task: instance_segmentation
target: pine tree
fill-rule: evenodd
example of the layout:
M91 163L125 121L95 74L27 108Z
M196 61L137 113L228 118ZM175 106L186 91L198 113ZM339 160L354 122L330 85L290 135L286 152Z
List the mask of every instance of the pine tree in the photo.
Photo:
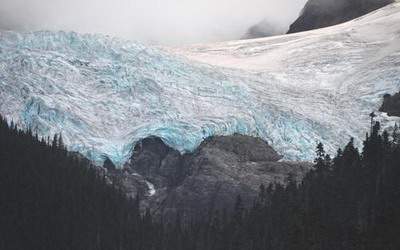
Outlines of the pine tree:
M398 125L397 126L397 122L394 127L393 134L392 133L393 143L398 144L400 144L400 129Z
M325 159L326 157L324 147L322 143L321 142L317 144L316 153L316 159L314 161L316 164L316 168L323 168L325 165Z

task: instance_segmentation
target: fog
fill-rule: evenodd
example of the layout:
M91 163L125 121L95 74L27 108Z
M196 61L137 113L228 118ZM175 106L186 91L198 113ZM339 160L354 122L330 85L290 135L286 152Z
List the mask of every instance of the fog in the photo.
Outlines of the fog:
M240 38L248 28L262 20L267 19L273 25L285 32L289 25L296 19L306 0L177 0L0 0L0 29L25 30L60 30L75 31L83 33L102 33L147 43L173 45L230 40Z

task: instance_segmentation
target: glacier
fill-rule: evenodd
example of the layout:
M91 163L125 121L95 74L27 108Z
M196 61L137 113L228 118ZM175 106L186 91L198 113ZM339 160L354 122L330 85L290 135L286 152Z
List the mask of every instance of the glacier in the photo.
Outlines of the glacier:
M398 92L400 84L400 3L397 2L358 19L336 26L307 32L261 39L194 45L179 48L147 46L139 43L97 34L80 34L72 32L39 31L31 32L0 31L0 113L24 128L30 128L41 136L51 136L60 132L69 149L81 153L100 165L106 155L118 166L122 166L129 158L133 147L140 139L150 136L158 136L169 145L183 153L193 151L204 138L214 135L231 135L236 133L262 137L288 160L313 160L316 142L323 142L328 152L334 152L353 136L358 144L364 137L369 127L369 112L378 110L383 94ZM380 119L388 126L399 120L381 114Z

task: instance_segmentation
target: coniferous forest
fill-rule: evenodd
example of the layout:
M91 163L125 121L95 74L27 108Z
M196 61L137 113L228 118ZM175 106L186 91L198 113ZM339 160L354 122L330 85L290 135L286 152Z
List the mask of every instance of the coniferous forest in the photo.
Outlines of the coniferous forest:
M287 185L261 186L259 195L250 209L246 209L239 195L234 208L211 213L207 218L190 220L184 223L182 218L177 217L174 223L166 222L161 218L153 218L149 212L139 212L140 197L128 199L120 188L109 183L104 175L86 159L65 149L60 134L51 139L42 139L28 131L23 131L1 117L0 122L0 249L103 250L254 250L262 249L281 250L383 250L400 250L400 143L400 133L397 128L392 134L381 132L379 123L375 123L371 132L366 136L361 153L356 149L352 140L332 158L326 154L322 144L317 145L315 167L299 185L290 177Z

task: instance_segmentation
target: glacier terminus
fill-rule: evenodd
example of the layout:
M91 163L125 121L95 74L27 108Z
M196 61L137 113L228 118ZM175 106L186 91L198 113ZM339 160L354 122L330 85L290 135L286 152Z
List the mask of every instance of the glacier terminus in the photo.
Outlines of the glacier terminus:
M106 155L119 167L129 159L134 143L151 135L161 137L165 143L182 152L192 151L207 137L214 135L231 135L236 133L261 137L289 160L311 160L317 142L322 142L328 151L332 152L346 143L353 136L358 143L362 140L369 127L369 113L378 109L384 94L398 92L400 85L400 3L397 2L360 18L337 26L289 35L258 39L210 44L201 44L178 48L146 46L139 43L101 35L46 31L30 32L0 31L0 113L24 128L30 128L41 136L51 136L60 132L69 150L77 151L100 164ZM380 119L389 124L395 121L382 114Z

